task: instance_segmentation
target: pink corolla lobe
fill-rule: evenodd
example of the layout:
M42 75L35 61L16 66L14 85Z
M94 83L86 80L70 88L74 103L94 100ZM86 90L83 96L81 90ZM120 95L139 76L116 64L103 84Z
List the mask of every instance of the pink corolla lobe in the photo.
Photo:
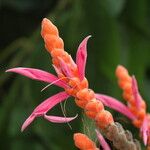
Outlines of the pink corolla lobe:
M137 108L140 108L141 100L142 99L138 90L138 87L137 82L135 76L132 76L132 88L133 96L134 96Z
M66 77L73 77L73 76L69 67L68 66L64 61L64 60L59 57L59 61L60 63L61 69L63 73Z
M143 123L140 129L140 131L142 135L141 135L143 139L144 144L147 145L147 142L149 134L148 123L147 116L145 116Z
M109 145L108 144L105 140L105 139L100 132L96 129L95 131L99 142L101 145L103 149L104 150L111 150Z
M18 68L14 68L6 70L6 72L12 72L17 73L30 78L34 80L42 81L48 83L49 83L55 82L55 86L56 85L60 87L65 88L68 86L62 81L54 82L60 79L56 76L52 74L45 71L39 69L31 68L17 67Z
M132 120L136 119L136 118L130 111L127 106L122 103L118 100L112 97L102 94L96 94L96 98L101 101L104 105L117 111L121 113L127 117Z
M76 117L69 117L71 118L63 117L51 116L47 116L46 113L59 103L64 101L65 100L70 97L66 92L61 92L57 94L56 94L42 102L41 104L36 107L32 113L26 120L22 126L21 131L23 131L26 127L30 125L31 121L32 123L33 121L36 117L38 117L42 116L46 119L51 122L60 123L68 122L74 119Z
M63 117L53 116L49 116L45 114L44 117L46 119L51 122L56 123L64 123L69 122L75 119L78 115L77 115L73 117Z
M88 40L91 36L90 35L86 37L81 43L78 48L76 56L76 63L78 68L80 80L84 80L83 79L85 76L85 71L87 56L87 42Z

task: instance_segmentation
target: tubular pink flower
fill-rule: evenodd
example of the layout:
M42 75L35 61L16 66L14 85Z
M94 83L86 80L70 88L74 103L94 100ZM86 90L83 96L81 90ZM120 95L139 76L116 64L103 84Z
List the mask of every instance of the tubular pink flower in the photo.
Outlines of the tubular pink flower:
M31 68L17 67L18 68L14 68L6 70L6 72L14 72L30 78L34 80L42 81L45 82L50 83L54 82L54 84L62 88L66 88L67 86L64 82L59 80L60 79L59 78L52 74L44 71L42 70ZM57 82L54 81L57 81L58 79L59 81Z
M46 119L51 122L56 123L64 123L69 122L75 119L78 115L77 115L74 117L63 117L53 116L49 116L45 114L44 117Z
M98 140L103 149L104 150L111 150L108 144L105 140L101 133L96 129L95 132L96 130L96 134L98 138Z
M54 107L54 106L70 97L66 92L61 92L49 98L44 101L39 105L36 107L32 113L26 120L22 126L21 131L23 131L26 127L30 125L36 117L44 116L48 111ZM46 116L45 117L48 121L48 117L50 122L50 117ZM59 119L58 124L60 121ZM55 119L57 119L56 117ZM66 121L67 123L67 120Z
M96 98L101 101L104 105L117 111L121 113L130 119L133 120L136 118L130 111L127 106L122 103L118 100L112 97L102 94L96 94Z
M87 36L81 43L79 46L78 51L77 49L76 59L76 63L78 68L80 80L84 80L83 79L85 76L85 69L86 65L87 53L87 43L88 39L92 36Z
M140 94L138 90L138 86L135 76L132 76L132 87L133 95L135 99L136 105L139 109L140 108L141 98Z
M63 59L59 58L60 64L62 71L63 72L65 76L69 77L73 77L69 67L68 66L64 61Z
M144 119L143 123L140 129L140 133L141 132L144 144L147 145L148 136L149 132L148 128L148 124L147 115Z
M30 115L23 124L21 128L21 132L23 132L34 120L36 116L37 115Z

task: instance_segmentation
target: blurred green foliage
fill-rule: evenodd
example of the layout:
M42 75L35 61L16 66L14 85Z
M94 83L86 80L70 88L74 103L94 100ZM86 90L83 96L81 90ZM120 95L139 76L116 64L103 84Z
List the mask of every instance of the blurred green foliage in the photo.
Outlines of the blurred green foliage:
M89 40L88 47L88 59L86 75L90 83L90 87L96 91L105 93L121 99L121 91L117 86L115 75L115 69L118 64L124 64L132 75L134 73L137 78L141 92L150 109L150 95L149 91L150 87L150 28L149 30L150 23L148 19L150 18L150 0L104 0L93 1L89 0L84 1L78 0L74 1L68 0L45 0L41 1L27 0L2 0L0 4L0 14L2 19L0 32L1 37L0 44L1 51L0 58L1 69L0 80L0 149L13 150L23 150L27 149L38 150L45 150L50 149L54 150L75 149L72 138L74 132L82 131L83 129L88 128L88 123L81 121L84 116L80 115L76 120L71 123L72 130L65 124L53 124L46 121L41 118L37 119L24 133L20 133L20 128L23 122L33 110L35 106L48 97L56 93L59 89L53 86L41 93L40 90L46 85L17 75L4 73L6 69L19 66L38 68L54 73L49 56L44 47L44 43L40 35L40 22L45 16L52 20L58 27L61 35L65 42L65 49L75 58L76 51L79 44L84 37L90 34L93 37ZM125 128L134 131L136 139L138 136L138 130L133 127L128 119L110 110L114 113L115 119L125 125ZM81 110L75 106L73 99L67 100L66 109L67 115L72 116L77 113L81 115ZM52 114L63 115L59 106L50 112Z

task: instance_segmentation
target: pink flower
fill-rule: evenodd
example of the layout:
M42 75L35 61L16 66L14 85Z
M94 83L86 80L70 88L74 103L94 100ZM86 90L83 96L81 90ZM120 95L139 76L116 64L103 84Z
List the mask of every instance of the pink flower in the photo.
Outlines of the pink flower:
M101 133L96 129L95 132L96 130L96 134L99 142L103 149L104 150L111 150L108 144L105 140Z
M112 97L102 94L96 94L96 98L100 100L104 105L117 111L124 115L133 121L133 120L137 119L137 116L132 113L127 106L122 103L118 100ZM142 100L141 96L138 90L138 87L136 79L133 75L132 77L132 89L133 95L135 99L135 103L137 108L140 109L141 100ZM140 129L140 132L142 136L144 144L147 145L147 141L149 136L150 136L149 131L150 133L148 126L148 120L146 115L145 118L143 121L143 123Z
M37 106L23 124L21 130L22 131L23 131L34 121L36 117L43 117L47 120L54 123L63 123L71 121L77 117L77 115L74 117L68 117L48 116L46 113L59 103L64 101L71 96L64 91L50 97ZM30 78L34 80L36 80L44 82L58 86L64 89L69 88L69 85L60 78L50 73L46 72L42 70L31 68L27 68L19 67L17 68L13 68L6 71L7 72L14 72ZM76 56L76 64L73 62L72 61L72 65L77 65L79 76L79 77L81 81L84 79L85 75L85 71L87 55L87 43L88 39L92 36L89 36L85 38L79 46ZM56 72L58 75L62 73L64 74L66 78L72 78L73 76L71 71L67 64L62 60L64 59L59 58L60 65L60 69L54 66L54 68ZM101 144L105 150L109 150L110 149L108 145L100 133L96 130L97 135L99 140Z
M77 116L77 115L74 117L66 117L50 116L46 115L46 113L59 103L64 101L70 97L65 91L63 91L51 97L50 97L44 101L35 108L31 114L26 120L22 126L21 131L25 131L23 130L28 127L34 120L37 117L43 117L47 120L51 122L58 123L62 123L69 122L76 118ZM36 80L44 82L53 84L60 87L64 89L69 88L69 87L66 82L65 82L58 77L50 73L46 72L42 70L31 68L17 67L19 68L15 68L9 69L5 72L14 72L30 78L34 80ZM85 70L87 53L86 49L87 41L88 40L90 36L89 36L83 40L78 49L76 59L77 67L79 71L79 75L81 80L84 78L85 74ZM63 60L60 57L61 72L63 72L65 74L66 78L70 78L73 77L70 70ZM54 66L55 69L58 74L60 73L60 70L56 70L58 69ZM75 65L76 65L73 61L72 63Z

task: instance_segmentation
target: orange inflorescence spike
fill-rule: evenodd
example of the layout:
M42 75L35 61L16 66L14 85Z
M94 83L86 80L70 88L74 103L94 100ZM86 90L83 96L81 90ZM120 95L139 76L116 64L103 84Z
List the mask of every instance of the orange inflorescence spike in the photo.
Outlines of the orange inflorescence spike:
M140 109L137 109L136 102L136 101L133 95L132 88L132 79L130 75L128 73L127 69L120 65L119 65L116 70L116 75L118 79L118 83L120 87L123 91L123 98L128 102L128 106L130 110L137 118L137 119L133 121L133 123L136 127L140 128L144 119L144 118L146 114L146 105L144 100L141 100L140 105Z
M59 37L59 33L57 28L47 19L44 19L42 23L42 29L41 34L44 39L46 47L50 54L51 54L53 63L55 67L59 70L61 70L60 61L59 57L60 58L65 62L72 74L72 77L66 80L65 80L69 86L69 88L65 89L67 93L75 97L75 101L78 106L84 109L85 113L88 117L93 119L95 120L98 127L103 128L107 126L109 124L113 122L113 118L111 114L107 111L104 110L104 106L103 105L100 101L96 100L94 91L88 88L88 82L86 78L85 78L81 81L79 78L77 66L76 65L68 53L64 51L64 47L62 39ZM63 75L63 71L60 75L59 73L59 77L65 77L65 75Z
M51 55L52 57L52 61L55 67L55 69L59 77L60 78L64 77L68 78L63 80L68 86L69 87L65 89L68 94L74 97L75 97L75 101L78 106L84 109L85 114L96 122L97 127L103 129L109 125L110 124L114 122L112 115L108 111L104 110L104 107L102 103L95 98L95 92L88 88L88 82L86 78L85 77L82 81L80 80L77 66L74 62L71 57L68 53L64 51L64 45L62 40L59 36L59 33L57 29L48 19L44 19L42 23L42 29L41 34L44 39L46 48ZM87 137L80 134L76 134L73 138L77 139L76 137L80 138L82 140L77 140L75 144L79 146L82 143L83 139L87 142L83 142L84 143L88 142L87 143L92 145L94 146L85 150L96 150L96 148L93 143L93 142L88 139ZM71 75L70 77L66 76L61 65L60 58L64 63L65 61L65 68L69 68ZM84 150L83 147L79 147Z
M98 149L93 141L88 138L85 134L77 133L76 134L75 132L74 137L75 146L81 150L101 150L99 149Z

